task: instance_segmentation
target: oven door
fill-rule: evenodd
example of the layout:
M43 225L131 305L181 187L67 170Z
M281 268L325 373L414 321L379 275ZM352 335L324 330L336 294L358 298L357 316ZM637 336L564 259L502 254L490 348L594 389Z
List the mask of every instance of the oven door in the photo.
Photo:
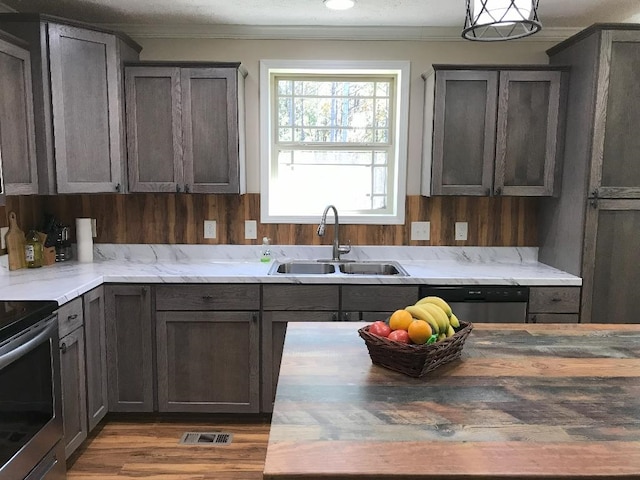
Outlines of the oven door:
M60 370L60 363L58 351L58 338L57 317L53 315L3 342L0 346L0 478L8 480L23 480L56 446L62 437L62 420Z

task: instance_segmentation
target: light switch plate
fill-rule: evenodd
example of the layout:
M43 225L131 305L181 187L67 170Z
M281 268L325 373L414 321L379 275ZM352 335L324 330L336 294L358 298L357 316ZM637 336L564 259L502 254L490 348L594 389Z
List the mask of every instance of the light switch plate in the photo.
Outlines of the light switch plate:
M245 239L257 239L257 221L253 220L246 220L245 223Z
M430 221L421 221L419 222L411 222L411 240L430 240Z
M455 240L458 241L462 241L467 240L468 236L468 223L466 222L455 222Z
M217 230L217 224L215 220L205 220L204 223L204 238L207 239L214 239L216 238Z
M6 245L5 237L9 229L9 227L0 227L0 250L4 250L7 248Z

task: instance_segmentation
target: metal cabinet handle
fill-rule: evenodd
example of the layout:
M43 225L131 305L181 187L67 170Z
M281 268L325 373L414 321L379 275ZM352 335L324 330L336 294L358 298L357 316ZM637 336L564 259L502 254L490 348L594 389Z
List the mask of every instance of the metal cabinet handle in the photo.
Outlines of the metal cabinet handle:
M497 195L501 195L502 193L502 189L501 187L497 187L494 192L496 196Z
M537 315L532 315L531 318L531 323L533 323L533 324L537 323Z
M211 295L206 295L202 296L202 299L206 301L209 301L213 299L213 296Z
M560 302L562 299L558 297L552 297L551 301L554 302Z
M185 185L184 189L185 193L189 193L189 184L185 184Z
M331 321L338 321L338 317L337 313L332 313L331 317Z
M62 353L65 354L67 351L67 347L66 343L62 343L59 348Z
M115 190L116 192L120 192L121 190L121 185L119 182L117 185L116 183Z
M344 321L351 321L351 314L349 312L345 312L344 317Z
M67 317L67 320L73 320L77 318L78 316L78 314L72 314Z
M252 315L252 322L254 322L254 323L258 321L258 314L254 312Z
M179 184L176 184L176 192L179 193L181 192L181 188Z

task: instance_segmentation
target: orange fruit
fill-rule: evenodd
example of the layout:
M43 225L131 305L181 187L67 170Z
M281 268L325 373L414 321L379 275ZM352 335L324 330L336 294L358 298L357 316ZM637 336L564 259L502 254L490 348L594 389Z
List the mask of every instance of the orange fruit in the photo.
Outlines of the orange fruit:
M425 344L432 334L432 330L430 326L426 321L417 319L412 321L408 328L408 333L409 337L414 344Z
M409 326L413 320L412 314L406 310L402 309L400 310L396 310L391 316L389 320L389 325L392 330L408 330Z

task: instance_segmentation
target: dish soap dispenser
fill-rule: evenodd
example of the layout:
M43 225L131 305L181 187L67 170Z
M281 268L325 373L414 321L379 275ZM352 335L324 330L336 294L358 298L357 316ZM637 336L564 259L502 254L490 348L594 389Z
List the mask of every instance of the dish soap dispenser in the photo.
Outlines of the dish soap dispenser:
M261 262L267 263L271 261L270 239L267 237L263 237L262 241Z

